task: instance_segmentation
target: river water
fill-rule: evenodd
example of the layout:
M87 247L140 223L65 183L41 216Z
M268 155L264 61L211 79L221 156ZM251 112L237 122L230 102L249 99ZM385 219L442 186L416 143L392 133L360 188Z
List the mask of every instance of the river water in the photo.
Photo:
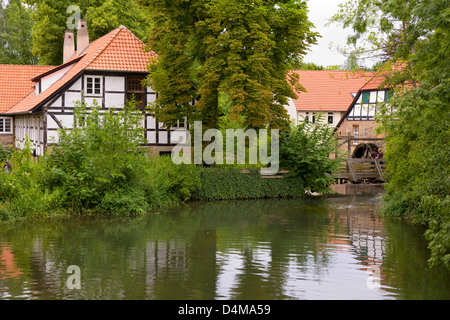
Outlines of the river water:
M2 225L0 232L0 299L111 299L130 300L157 299L163 300L220 299L258 300L293 299L450 299L450 273L444 269L428 269L429 252L421 228L402 222L385 220L376 215L380 201L380 194L364 195L360 194L309 199L193 202L140 218L84 218L26 223L12 226Z

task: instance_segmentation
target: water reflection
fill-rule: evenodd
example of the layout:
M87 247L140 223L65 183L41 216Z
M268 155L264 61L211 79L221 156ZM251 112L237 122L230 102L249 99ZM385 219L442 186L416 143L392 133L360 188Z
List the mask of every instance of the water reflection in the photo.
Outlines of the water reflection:
M449 275L448 271L427 269L428 252L419 229L403 223L385 221L376 215L379 197L362 195L307 200L259 200L251 201L197 202L153 215L136 219L85 219L39 223L5 227L0 232L0 299L326 299L449 299ZM81 290L71 290L66 287L67 269L72 264L81 268Z

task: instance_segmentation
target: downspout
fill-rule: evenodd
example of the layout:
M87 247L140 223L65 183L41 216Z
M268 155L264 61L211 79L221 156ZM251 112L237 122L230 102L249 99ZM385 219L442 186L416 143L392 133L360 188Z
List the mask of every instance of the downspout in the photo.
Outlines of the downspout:
M44 155L46 152L48 147L47 136L47 118L48 110L47 106L44 106L43 109L43 139Z

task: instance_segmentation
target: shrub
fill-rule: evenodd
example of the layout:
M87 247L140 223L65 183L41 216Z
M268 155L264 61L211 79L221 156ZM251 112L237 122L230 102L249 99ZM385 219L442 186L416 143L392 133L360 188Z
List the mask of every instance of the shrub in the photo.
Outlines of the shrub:
M305 193L302 180L297 177L289 177L273 179L274 178L262 178L259 169L253 168L245 170L250 173L241 173L242 169L230 167L209 167L211 168L200 168L200 186L195 194L193 198L199 200L217 200L240 199L265 198L277 198L302 197Z
M338 147L338 143L334 136L334 130L325 123L322 122L322 116L320 113L315 124L305 120L296 127L292 126L289 132L285 133L282 137L280 145L280 163L282 167L289 169L290 176L299 178L303 181L304 187L308 190L315 192L327 192L329 186L333 181L333 174L338 171L340 163L340 152ZM335 159L330 158L330 154L339 154Z
M44 193L42 187L39 182L39 178L42 174L40 165L36 163L31 155L31 149L28 137L23 150L14 150L11 154L11 163L13 170L9 172L0 172L0 198L3 199L3 204L0 209L0 219L9 220L17 220L28 217L40 215L45 213L46 207L44 199Z

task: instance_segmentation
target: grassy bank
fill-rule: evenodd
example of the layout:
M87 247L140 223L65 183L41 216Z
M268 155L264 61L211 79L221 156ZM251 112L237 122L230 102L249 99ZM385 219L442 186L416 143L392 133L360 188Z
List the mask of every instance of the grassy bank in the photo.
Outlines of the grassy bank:
M109 174L103 176L99 170L92 170L83 165L84 170L78 169L74 171L64 170L54 163L55 159L51 156L38 162L23 156L27 151L19 151L21 157L16 156L11 160L14 171L0 174L0 193L2 201L0 207L0 220L15 221L31 218L46 218L64 213L81 215L86 214L114 215L129 216L149 213L162 207L190 200L216 200L303 197L304 193L303 183L300 178L289 177L279 178L262 178L257 168L244 170L232 167L207 167L192 165L174 165L170 157L149 158L143 155L133 155L138 160L134 167L128 167L119 175L113 176ZM74 167L75 163L68 162L68 167Z

